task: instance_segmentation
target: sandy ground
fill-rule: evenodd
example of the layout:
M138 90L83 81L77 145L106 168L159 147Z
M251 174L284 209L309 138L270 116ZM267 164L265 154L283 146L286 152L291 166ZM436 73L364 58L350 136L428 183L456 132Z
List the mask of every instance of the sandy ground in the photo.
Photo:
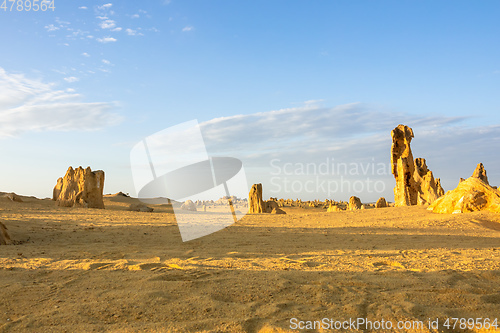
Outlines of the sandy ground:
M321 208L285 208L287 215L260 214L247 216L227 229L183 244L173 215L159 205L152 213L131 212L124 210L131 199L106 198L106 210L55 207L52 201L31 198L22 203L0 200L0 219L8 228L15 245L0 246L0 283L2 287L0 302L0 332L292 332L294 318L303 322L330 319L342 321L364 318L373 321L390 321L393 326L405 321L421 321L426 325L413 331L452 332L473 332L485 330L443 326L447 318L500 318L500 215L484 212L456 215L439 215L426 211L424 207L370 209L353 212L327 213ZM312 332L374 331L412 331L408 329L371 330L365 326L336 330L317 326ZM428 319L440 321L438 329L428 328Z

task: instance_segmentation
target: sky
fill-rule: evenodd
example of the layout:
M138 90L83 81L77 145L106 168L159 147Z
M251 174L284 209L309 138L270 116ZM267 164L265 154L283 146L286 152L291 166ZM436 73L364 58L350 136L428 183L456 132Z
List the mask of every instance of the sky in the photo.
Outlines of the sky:
M109 2L105 1L55 0L45 11L24 7L20 10L8 0L0 10L0 191L51 198L53 187L69 166L89 166L106 171L105 193L125 192L137 196L130 152L138 142L165 129L197 118L208 155L233 157L242 160L248 185L263 182L264 197L347 200L353 194L368 202L383 196L392 202L395 182L390 170L391 130L401 123L412 127L415 134L412 144L413 157L423 157L446 191L455 188L460 177L469 177L479 162L484 163L492 185L500 184L500 159L497 152L500 141L500 28L498 22L500 3L496 1L219 1L161 0ZM186 143L179 137L179 147Z

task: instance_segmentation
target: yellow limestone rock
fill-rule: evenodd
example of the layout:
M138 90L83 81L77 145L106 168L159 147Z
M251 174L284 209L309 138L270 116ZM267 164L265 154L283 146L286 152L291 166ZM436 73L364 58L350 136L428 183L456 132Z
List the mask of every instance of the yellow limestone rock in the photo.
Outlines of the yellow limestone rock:
M461 182L454 190L448 192L443 196L435 201L427 208L435 213L449 214L462 213L484 210L500 213L500 192L484 182L480 179L475 177L471 177Z
M473 173L472 177L478 178L482 180L484 182L489 185L487 174L483 164L481 163L479 163Z
M73 207L98 208L104 209L103 197L104 177L104 171L100 170L92 171L90 167L84 169L81 167L74 169L70 166L61 182L59 178L53 192L54 197L57 193L58 194L55 200L57 205L65 207Z
M348 210L357 210L361 209L362 204L360 198L359 198L355 196L351 196L349 200L348 206Z
M265 212L264 205L264 203L262 199L262 184L260 183L258 184L254 184L251 189L249 193L249 213L261 213Z
M338 205L334 205L331 203L330 202L328 209L327 207L327 212L337 212L342 210Z
M395 206L405 206L429 204L444 194L439 178L435 179L432 173L427 167L425 159L421 158L413 159L410 143L414 136L413 130L409 127L404 125L398 125L391 133L392 138L391 157L391 168L396 181L396 185L394 189Z
M384 208L388 207L386 200L384 197L380 197L377 201L375 205L375 208Z

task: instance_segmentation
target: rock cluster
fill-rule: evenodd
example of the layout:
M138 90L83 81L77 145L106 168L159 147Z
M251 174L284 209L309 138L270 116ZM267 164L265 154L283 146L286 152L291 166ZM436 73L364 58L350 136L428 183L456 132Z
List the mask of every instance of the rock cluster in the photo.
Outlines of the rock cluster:
M260 213L283 214L287 213L279 207L284 207L284 200L281 199L281 201L276 198L271 198L267 201L263 201L262 196L262 184L260 183L258 184L254 184L251 189L249 193L249 198L248 203L249 209L248 213Z
M500 212L500 192L489 185L479 178L475 177L471 177L461 182L454 190L448 192L443 196L438 199L427 208L435 213L463 213L483 210L487 210L493 212Z
M414 136L413 130L409 127L404 125L398 125L391 133L392 138L391 157L392 172L396 181L396 185L394 189L395 202L395 206L399 206L422 205L431 203L444 194L439 178L435 179L432 173L427 167L425 159L419 158L414 160L410 146L411 141Z
M90 167L84 169L80 167L76 169L69 167L64 177L58 179L57 183L53 191L53 199L57 205L65 207L73 207L96 208L104 209L103 197L104 177L104 171L100 170L92 171Z
M327 209L327 212L335 212L342 211L342 210L338 205L334 205L330 203L330 204Z
M197 211L195 203L191 200L187 200L181 205L180 209L182 210L193 211Z

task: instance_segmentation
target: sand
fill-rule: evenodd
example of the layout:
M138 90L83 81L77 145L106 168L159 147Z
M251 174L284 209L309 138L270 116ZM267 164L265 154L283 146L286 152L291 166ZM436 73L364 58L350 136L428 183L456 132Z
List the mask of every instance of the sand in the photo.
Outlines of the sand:
M435 214L420 206L361 210L353 212L327 213L325 209L284 207L287 215L256 214L247 216L227 229L183 244L174 217L166 207L153 205L155 211L151 213L125 211L134 198L105 197L106 210L56 207L53 201L23 197L23 204L0 199L0 218L17 244L0 246L0 283L2 290L0 301L0 332L293 332L293 318L304 321L341 320L364 318L374 321L390 321L394 327L400 321L422 321L426 326L415 330L397 328L373 331L466 332L486 331L475 328L470 330L446 329L442 325L448 317L500 319L500 214L485 212L449 215ZM344 330L311 329L306 332L372 331L351 327ZM429 319L440 321L438 330L428 328Z

